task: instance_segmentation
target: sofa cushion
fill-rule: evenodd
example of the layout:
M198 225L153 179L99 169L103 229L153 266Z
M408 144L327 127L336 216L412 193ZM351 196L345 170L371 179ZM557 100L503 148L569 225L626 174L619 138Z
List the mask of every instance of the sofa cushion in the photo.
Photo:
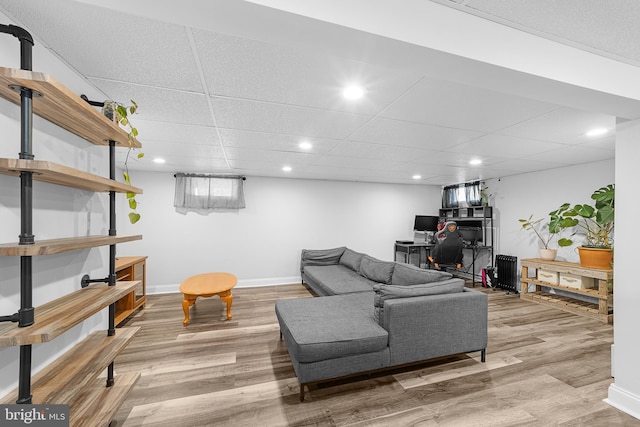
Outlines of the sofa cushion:
M379 283L390 284L395 262L385 262L369 256L365 254L362 258L360 268L360 273L365 277Z
M451 273L436 270L422 269L410 264L396 263L391 280L391 285L397 285L401 286L423 284L449 279L453 277Z
M330 265L328 266L306 266L303 271L303 275L310 281L322 290L321 294L330 295L343 294L357 292L373 292L373 286L377 283L359 275L358 273L343 265Z
M331 249L313 250L303 249L301 253L301 263L300 270L302 271L305 266L310 265L335 265L339 263L340 259L346 248L347 247L340 247Z
M348 267L354 271L359 273L362 258L364 254L354 251L350 249L346 248L340 259L339 263Z
M374 285L374 317L378 324L383 326L384 305L385 301L391 299L416 297L463 292L464 288L464 281L461 279L453 279L451 280L435 282L425 284L400 286L396 285Z
M383 351L388 345L388 332L378 325L373 317L372 293L357 293L346 295L312 298L290 299L276 301L276 313L290 353L298 362L307 363L348 356Z

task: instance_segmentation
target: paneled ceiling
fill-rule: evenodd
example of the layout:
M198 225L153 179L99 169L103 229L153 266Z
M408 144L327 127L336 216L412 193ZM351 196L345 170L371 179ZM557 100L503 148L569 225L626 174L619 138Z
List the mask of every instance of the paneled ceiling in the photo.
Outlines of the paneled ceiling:
M158 9L176 8L176 18L152 19L136 14L69 0L0 0L0 11L30 31L38 43L44 45L104 94L104 98L125 102L134 98L141 108L134 118L146 157L129 161L129 170L204 173L231 173L244 175L438 185L498 177L614 158L615 116L553 104L432 76L420 60L384 61L403 49L418 49L413 46L291 14L279 13L278 18L296 31L285 44L253 25L251 36L240 36L219 26L220 16L208 26L202 26L202 7L216 9L216 2L157 0ZM631 0L617 2L613 9L609 2L578 0L561 2L551 1L443 0L439 3L636 65L640 62L640 46L624 41L637 39L640 5ZM338 52L290 41L302 40L305 30L321 26L326 38L336 38L344 48ZM357 82L367 89L364 97L354 102L341 96L344 85ZM610 132L597 137L587 137L586 131L602 127ZM608 20L594 33L591 23L604 16ZM348 46L362 46L363 40L371 46L370 52ZM541 14L540 2L552 8ZM614 25L620 28L621 34L608 32ZM481 165L469 166L472 159L482 160ZM311 143L311 148L300 148L301 141ZM152 161L157 158L166 159L163 165ZM199 25L183 25L191 19ZM126 153L118 152L120 164Z

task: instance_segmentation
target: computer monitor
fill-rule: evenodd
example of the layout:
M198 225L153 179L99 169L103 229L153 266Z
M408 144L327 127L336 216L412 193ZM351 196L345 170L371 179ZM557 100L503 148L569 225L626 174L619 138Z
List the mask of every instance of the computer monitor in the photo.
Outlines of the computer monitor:
M437 227L439 220L439 216L417 215L416 214L414 222L414 231L424 231L437 232Z
M475 245L476 244L483 241L483 235L481 227L466 226L458 226L458 230L461 234L464 241Z

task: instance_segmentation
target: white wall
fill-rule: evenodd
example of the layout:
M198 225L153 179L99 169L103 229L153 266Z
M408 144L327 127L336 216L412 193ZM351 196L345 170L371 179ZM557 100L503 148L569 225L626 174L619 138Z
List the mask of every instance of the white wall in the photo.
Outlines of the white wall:
M637 218L638 197L637 184L640 178L637 160L640 156L640 120L618 125L616 139L616 236L614 258L614 350L612 356L612 366L616 381L610 386L607 402L616 407L640 419L640 364L638 364L639 339L638 326L640 322L640 287L638 283Z
M149 255L147 274L149 292L178 292L179 284L190 275L212 271L226 271L234 273L239 279L239 286L251 286L300 282L299 266L300 252L303 248L313 249L346 246L385 260L393 260L393 245L396 239L412 239L414 214L437 215L440 204L440 186L382 184L258 177L248 177L244 184L247 208L229 212L214 212L206 215L190 212L185 215L177 213L173 205L175 179L172 173L131 172L133 184L144 189L144 194L137 197L142 218L136 225L127 224L125 210L120 214L118 227L122 234L143 234L143 240L118 246L118 255Z
M538 239L532 233L522 229L518 219L527 218L532 214L536 218L548 219L548 214L566 202L573 204L590 202L590 197L594 190L608 184L614 183L615 164L612 160L574 166L512 176L486 181L490 193L494 194L493 198L494 210L499 231L499 238L496 253L517 256L519 260L523 258L534 258L539 256L538 250L541 246ZM572 247L559 248L557 259L572 262L579 262L575 243Z

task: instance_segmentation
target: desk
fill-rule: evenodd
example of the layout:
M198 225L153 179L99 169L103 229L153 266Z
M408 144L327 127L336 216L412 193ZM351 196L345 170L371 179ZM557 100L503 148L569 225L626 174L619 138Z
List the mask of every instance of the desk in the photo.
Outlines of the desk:
M477 257L481 251L490 251L490 257L493 257L492 248L491 246L469 244L465 244L463 249L470 249L472 252L472 265L471 269L472 281L472 286L475 287L476 279L475 281L476 276L475 267Z
M416 242L409 243L395 242L394 248L394 252L393 259L396 260L396 254L399 253L404 254L404 263L410 263L410 255L417 253L419 258L418 261L418 266L419 268L422 264L426 264L428 269L430 267L430 263L428 259L431 253L431 249L435 246L434 244L425 242L415 243ZM424 258L422 256L423 248L425 254ZM423 258L425 262L422 262Z

